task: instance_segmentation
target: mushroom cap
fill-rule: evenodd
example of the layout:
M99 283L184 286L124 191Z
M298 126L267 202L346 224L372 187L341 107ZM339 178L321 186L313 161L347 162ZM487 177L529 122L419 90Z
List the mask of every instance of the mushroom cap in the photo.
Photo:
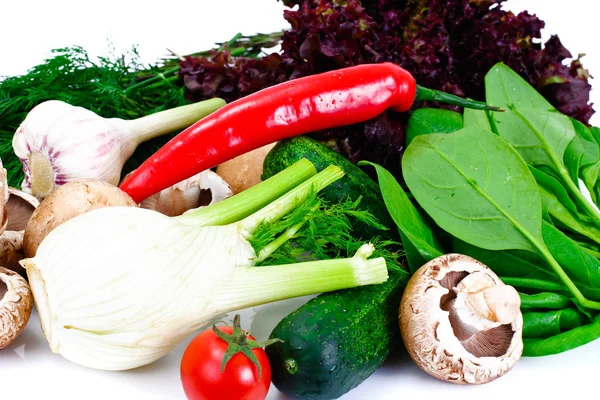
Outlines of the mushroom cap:
M29 286L26 280L15 272L0 266L0 349L2 349L10 344L21 332L27 323L31 314L33 301L33 297Z
M263 163L266 156L269 152L278 142L274 142L243 154L230 160L224 162L217 166L216 173L219 175L228 183L235 194L239 193L261 182L261 176L263 172Z
M491 269L473 258L459 254L447 254L432 260L423 266L413 274L402 296L399 319L402 338L409 354L419 367L432 376L445 381L462 384L480 384L489 382L507 373L520 358L523 350L522 333L523 319L519 308L520 300L514 296L515 290L511 287L505 285ZM498 312L501 318L480 318L471 314L469 319L465 319L464 296L465 290L471 290L466 286L473 285L473 298L480 294L485 304L485 294L477 291L490 284L501 287L499 291L501 299L496 296L489 296L495 301L501 301L497 308L510 307L513 313ZM506 323L506 314L514 318L510 323ZM477 320L482 324L472 324Z
M138 206L131 197L117 187L109 183L98 180L87 179L71 181L54 189L40 204L32 214L25 229L23 244L24 253L27 258L34 257L41 242L53 229L65 222L81 214L96 209L111 206Z

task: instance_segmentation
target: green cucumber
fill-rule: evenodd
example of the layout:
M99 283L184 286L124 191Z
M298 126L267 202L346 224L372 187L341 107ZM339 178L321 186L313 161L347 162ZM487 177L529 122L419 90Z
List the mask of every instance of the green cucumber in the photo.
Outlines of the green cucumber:
M357 386L371 375L401 343L398 324L398 310L403 290L409 278L409 274L403 271L389 270L389 280L381 284L321 294L284 318L274 329L270 337L283 340L266 348L272 371L272 383L283 393L293 398L325 400L338 398ZM359 207L372 213L385 226L390 229L384 233L390 238L397 239L397 228L387 211L378 184L357 166L339 154L316 141L307 137L301 136L281 141L268 153L263 166L263 179L270 177L302 158L307 158L319 171L332 164L338 166L345 172L345 176L320 192L324 199L332 203L337 203L346 198L354 200L362 196ZM353 228L353 235L366 241L377 235L381 235L383 231L357 224Z
M279 141L267 155L263 163L263 169L262 180L269 178L303 158L307 159L313 163L318 172L332 164L341 168L345 173L344 177L331 184L321 191L319 195L329 203L336 203L346 198L356 200L362 195L359 208L369 210L383 226L388 228L387 235L397 239L397 227L388 212L382 197L378 184L357 166L341 155L318 142L305 135ZM381 230L367 225L358 221L353 221L353 236L367 240L382 234Z
M409 273L390 271L389 279L384 284L367 286L322 294L312 299L282 320L273 330L270 337L282 340L266 348L272 372L272 382L279 391L292 398L319 400L337 399L360 384L372 374L401 343L398 322L398 311L403 290L409 278Z

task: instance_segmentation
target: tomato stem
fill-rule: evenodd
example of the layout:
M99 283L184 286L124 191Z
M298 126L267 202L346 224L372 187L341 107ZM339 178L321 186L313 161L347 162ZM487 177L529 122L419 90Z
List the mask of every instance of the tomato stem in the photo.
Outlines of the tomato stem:
M258 372L258 380L260 380L262 373L262 368L252 349L265 347L276 342L283 342L279 339L271 339L260 342L249 338L250 335L248 331L241 328L240 319L240 315L236 313L233 323L233 330L231 334L228 334L219 329L216 325L213 325L212 329L217 336L228 344L227 350L223 357L221 368L221 372L224 372L227 364L235 354L241 353L250 359L257 368Z

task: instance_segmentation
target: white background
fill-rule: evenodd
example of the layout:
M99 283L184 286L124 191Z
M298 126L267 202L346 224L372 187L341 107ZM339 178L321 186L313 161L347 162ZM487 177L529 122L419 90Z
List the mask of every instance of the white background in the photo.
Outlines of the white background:
M19 74L40 62L52 48L74 45L81 45L94 55L106 55L109 40L116 46L117 53L126 51L136 44L145 61L150 63L167 54L166 48L184 54L208 48L215 42L227 40L239 32L246 34L284 29L288 27L282 15L284 7L275 0L175 0L163 2L114 0L92 2L60 0L46 1L0 0L0 76ZM0 395L3 400L19 395L19 399L58 398L65 400L78 399L184 399L179 381L179 363L182 353L192 336L170 354L152 365L128 372L105 372L86 369L73 364L50 352L34 313L23 334L10 346L0 352ZM509 374L490 384L479 386L459 386L437 381L419 370L406 355L395 355L367 381L345 396L344 400L414 398L427 399L442 395L444 399L497 399L534 397L548 399L580 396L585 392L589 398L597 398L600 361L600 340L565 354L541 358L523 358ZM546 21L545 38L551 33L558 33L566 47L574 54L585 53L584 64L592 74L600 75L600 49L598 45L596 4L595 0L508 0L506 7L514 11L530 10ZM276 322L307 298L268 305L244 312L242 322L260 338L266 337ZM593 80L592 100L599 104L598 80ZM284 399L273 386L268 399ZM597 114L591 122L600 124Z

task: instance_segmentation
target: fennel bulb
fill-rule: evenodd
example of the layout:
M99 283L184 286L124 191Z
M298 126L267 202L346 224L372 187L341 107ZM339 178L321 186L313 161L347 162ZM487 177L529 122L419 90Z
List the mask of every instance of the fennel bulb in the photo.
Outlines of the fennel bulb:
M353 258L316 261L280 266L254 267L258 256L248 240L260 224L274 222L287 214L316 190L320 190L344 174L338 167L330 167L318 174L307 160L302 160L274 177L240 194L208 207L177 217L169 217L143 208L113 207L95 210L72 219L53 230L42 242L34 258L23 260L28 276L45 335L53 351L76 363L93 368L109 370L125 370L151 363L168 353L188 335L225 313L243 308L283 299L362 285L380 283L387 279L387 267L384 258L367 259L374 250L371 244L363 245Z

